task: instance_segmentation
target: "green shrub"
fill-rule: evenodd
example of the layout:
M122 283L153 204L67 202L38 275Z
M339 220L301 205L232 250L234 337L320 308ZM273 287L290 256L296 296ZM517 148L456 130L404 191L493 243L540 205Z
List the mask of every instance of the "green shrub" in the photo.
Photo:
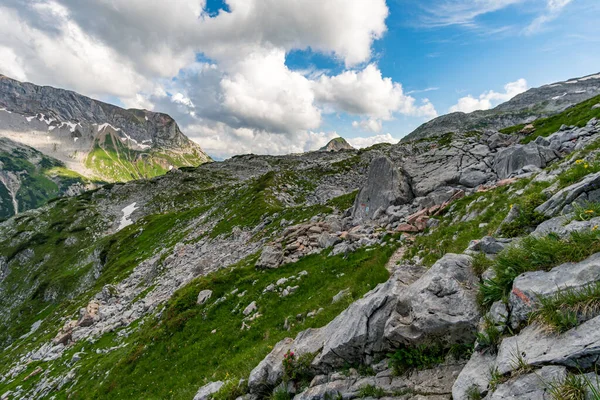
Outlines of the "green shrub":
M292 351L289 350L284 356L283 362L283 381L287 382L291 381L299 383L309 383L314 376L310 366L316 354L312 353L308 353L298 356Z
M490 267L493 265L493 261L487 257L484 253L478 253L473 256L472 267L475 273L480 276Z
M513 238L527 234L535 227L548 218L534 210L546 201L546 196L540 191L536 191L523 197L519 204L514 207L518 207L518 217L513 221L509 223L504 223L500 226L500 230L503 236Z
M280 388L276 390L268 397L271 400L291 400L292 398L291 394L287 392L288 391L282 388Z

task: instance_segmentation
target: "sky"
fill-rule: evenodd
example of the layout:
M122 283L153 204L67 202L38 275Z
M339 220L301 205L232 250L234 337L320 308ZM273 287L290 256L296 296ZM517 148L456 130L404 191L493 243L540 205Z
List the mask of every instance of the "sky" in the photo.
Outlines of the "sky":
M318 149L334 137L342 136L357 148L381 142L396 142L421 124L448 112L489 109L532 87L600 72L600 0L93 0L0 0L0 73L19 80L68 89L127 108L141 108L168 113L175 118L184 133L199 144L215 159L224 159L237 154L287 154Z

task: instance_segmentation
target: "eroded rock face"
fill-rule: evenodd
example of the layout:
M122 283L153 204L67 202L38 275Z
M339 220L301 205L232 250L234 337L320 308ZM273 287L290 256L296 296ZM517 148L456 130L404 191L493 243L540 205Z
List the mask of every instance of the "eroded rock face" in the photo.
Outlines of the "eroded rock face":
M489 383L491 379L491 371L494 365L497 356L487 353L482 353L475 351L463 369L454 383L452 389L452 395L454 400L465 400L470 399L468 395L470 390L476 390L481 394L487 393Z
M494 393L489 398L490 400L513 399L538 400L552 399L553 398L550 394L551 384L559 384L565 380L567 373L566 368L557 366L546 366L532 373L520 376L498 386Z
M266 246L264 247L260 257L256 264L256 268L267 268L265 269L275 268L279 267L283 261L284 253L281 245L275 245L273 246Z
M509 297L509 304L511 311L510 321L514 329L528 319L530 313L535 309L539 296L551 296L564 289L579 290L600 280L600 253L598 253L579 263L568 263L558 266L547 272L543 271L526 272L520 275L514 280L513 287Z
M211 396L219 391L224 384L224 382L220 381L216 381L218 382L212 382L200 388L193 400L208 400Z
M557 154L552 150L546 147L540 146L535 143L531 143L524 146L518 145L507 148L499 152L494 159L494 170L500 179L504 179L520 172L524 167L533 165L538 168L543 168L551 161L558 158Z
M395 309L385 327L385 339L396 346L403 345L415 345L439 342L446 344L473 342L475 336L478 322L481 316L476 301L478 286L478 280L471 268L471 257L464 255L447 254L437 262L418 280L399 295Z
M600 171L599 173L591 174L587 176L581 181L565 188L554 194L551 198L541 205L536 208L535 211L549 217L554 216L558 214L574 202L597 201L600 197Z
M410 184L407 175L396 167L389 158L383 156L374 159L370 164L368 176L366 184L360 191L355 201L352 217L356 221L368 220L372 218L378 210L386 210L391 206L405 204L409 202L414 198Z
M502 341L498 351L497 365L499 373L505 374L517 368L517 361L519 357L524 363L535 366L551 364L584 369L593 366L597 361L600 354L600 317L596 317L560 335L553 334L536 325L531 325L522 330L519 335L506 338Z

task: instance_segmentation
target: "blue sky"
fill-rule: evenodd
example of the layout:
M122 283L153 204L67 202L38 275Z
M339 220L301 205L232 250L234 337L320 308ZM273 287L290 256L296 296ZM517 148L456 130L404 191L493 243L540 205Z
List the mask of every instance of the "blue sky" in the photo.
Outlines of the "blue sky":
M340 134L358 148L383 141L395 142L426 121L450 111L470 111L490 108L534 86L600 72L600 28L597 21L600 10L599 0L177 0L86 0L0 0L0 73L19 79L72 90L128 108L142 108L168 113L176 119L184 133L200 144L212 156L220 160L240 153L279 154L314 150Z

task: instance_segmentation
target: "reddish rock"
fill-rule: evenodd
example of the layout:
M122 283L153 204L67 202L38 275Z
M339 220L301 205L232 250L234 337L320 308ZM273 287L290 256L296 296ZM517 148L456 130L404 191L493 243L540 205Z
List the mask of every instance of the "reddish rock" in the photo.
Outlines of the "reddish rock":
M423 209L411 215L407 218L407 223L410 224L414 224L417 220L418 218L428 214L428 209Z
M415 226L405 223L398 225L397 230L399 232L417 232L419 231Z
M414 224L416 228L420 231L421 231L425 230L427 226L427 222L429 219L429 217L427 216L421 216L416 220Z

